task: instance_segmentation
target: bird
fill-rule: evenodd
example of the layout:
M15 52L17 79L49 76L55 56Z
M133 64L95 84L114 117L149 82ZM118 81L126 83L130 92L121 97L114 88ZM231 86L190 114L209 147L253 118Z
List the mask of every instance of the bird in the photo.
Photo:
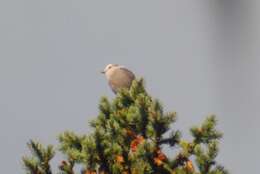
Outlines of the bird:
M103 71L101 71L105 76L107 80L110 87L115 94L121 89L124 88L129 89L131 86L132 82L135 78L135 77L134 73L125 67L121 65L115 64L108 64Z

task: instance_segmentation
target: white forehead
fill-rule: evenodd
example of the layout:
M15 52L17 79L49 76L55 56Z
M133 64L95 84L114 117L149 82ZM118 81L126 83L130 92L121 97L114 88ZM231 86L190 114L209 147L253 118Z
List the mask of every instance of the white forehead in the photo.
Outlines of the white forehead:
M109 64L105 67L105 71L106 70L110 68L120 66L116 64Z

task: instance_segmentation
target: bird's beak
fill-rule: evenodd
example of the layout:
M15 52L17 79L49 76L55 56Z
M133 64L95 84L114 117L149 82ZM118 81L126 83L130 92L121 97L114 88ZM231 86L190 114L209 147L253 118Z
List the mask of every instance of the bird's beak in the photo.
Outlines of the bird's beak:
M103 74L106 72L104 70L100 72Z

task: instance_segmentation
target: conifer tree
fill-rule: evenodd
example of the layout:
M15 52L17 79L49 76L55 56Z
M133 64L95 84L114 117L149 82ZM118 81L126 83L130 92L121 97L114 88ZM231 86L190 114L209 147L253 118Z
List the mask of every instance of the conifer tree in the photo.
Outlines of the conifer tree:
M176 120L176 112L164 112L162 106L158 100L152 98L145 90L142 79L133 81L131 88L129 90L123 89L118 93L113 101L109 101L106 97L101 98L99 106L99 115L90 124L94 131L90 134L78 135L72 132L67 131L59 135L59 149L64 155L65 160L60 162L59 169L59 174L76 174L75 169L75 163L81 166L81 174L228 174L223 166L219 165L216 160L218 152L219 140L222 135L216 128L217 121L215 116L210 116L199 126L195 126L190 129L192 140L186 140L182 138L180 131L172 129L172 125ZM31 140L28 145L32 153L32 157L23 157L24 168L28 174L53 174L49 161L53 158L54 154L53 146L44 147L39 143ZM161 148L165 146L169 146L177 151L177 153L167 154Z

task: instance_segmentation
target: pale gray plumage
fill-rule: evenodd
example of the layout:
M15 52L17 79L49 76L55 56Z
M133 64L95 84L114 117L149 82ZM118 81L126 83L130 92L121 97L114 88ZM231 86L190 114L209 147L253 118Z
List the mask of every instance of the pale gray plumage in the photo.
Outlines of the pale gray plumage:
M135 74L126 68L122 66L115 64L108 64L102 73L104 73L108 81L108 83L114 93L117 93L120 89L125 88L129 89L131 86L132 82L135 78Z

